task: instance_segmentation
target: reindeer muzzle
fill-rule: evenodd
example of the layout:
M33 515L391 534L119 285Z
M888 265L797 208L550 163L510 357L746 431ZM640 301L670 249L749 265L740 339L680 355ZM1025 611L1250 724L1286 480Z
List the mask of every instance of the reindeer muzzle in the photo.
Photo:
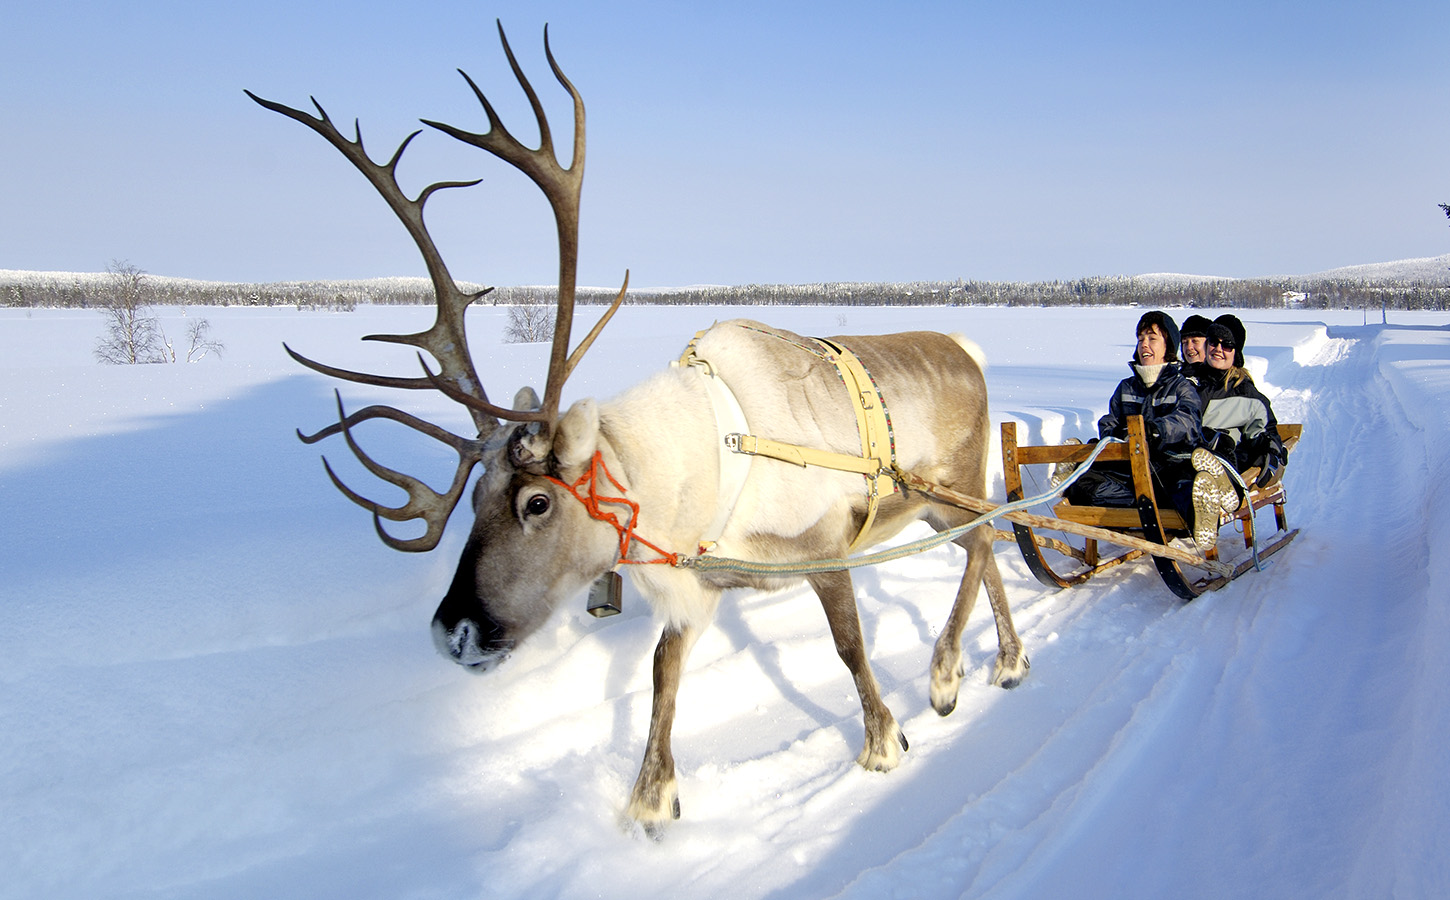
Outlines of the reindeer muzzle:
M450 628L443 622L435 618L432 627L434 641L440 653L457 663L476 672L483 672L503 662L511 653L516 645L516 641L499 639L471 619L462 619Z

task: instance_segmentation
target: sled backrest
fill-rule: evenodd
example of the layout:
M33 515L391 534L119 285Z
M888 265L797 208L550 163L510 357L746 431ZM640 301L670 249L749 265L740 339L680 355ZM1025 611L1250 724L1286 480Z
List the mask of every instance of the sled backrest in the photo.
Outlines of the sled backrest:
M1093 444L1017 445L1016 440L1016 422L1007 422L1002 425L1004 480L1009 499L1024 497L1020 466L1085 461L1094 450ZM1138 496L1151 495L1147 442L1141 416L1132 416L1128 418L1128 438L1126 442L1110 444L1098 456L1098 461L1128 461L1134 473ZM1077 506L1060 500L1052 510L1057 517L1097 527L1127 529L1142 527L1141 516L1136 508ZM1297 444L1302 432L1302 423L1280 423L1277 427L1287 454ZM1252 507L1256 509L1277 501L1282 504L1282 486L1277 484L1267 491L1255 490ZM1159 520L1165 528L1172 530L1188 530L1181 516L1170 507L1159 507Z

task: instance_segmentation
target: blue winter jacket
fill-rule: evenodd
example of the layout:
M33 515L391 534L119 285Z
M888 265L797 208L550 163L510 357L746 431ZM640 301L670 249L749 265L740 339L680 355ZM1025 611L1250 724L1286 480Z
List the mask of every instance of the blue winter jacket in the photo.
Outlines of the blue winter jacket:
M1120 382L1110 399L1108 413L1098 421L1099 438L1113 437L1127 438L1126 421L1129 416L1142 414L1151 452L1157 462L1185 460L1202 442L1202 405L1197 387L1185 375L1177 362L1163 364L1151 386L1144 382L1142 375L1146 370L1151 375L1151 367L1141 368L1136 363L1129 363L1134 374Z

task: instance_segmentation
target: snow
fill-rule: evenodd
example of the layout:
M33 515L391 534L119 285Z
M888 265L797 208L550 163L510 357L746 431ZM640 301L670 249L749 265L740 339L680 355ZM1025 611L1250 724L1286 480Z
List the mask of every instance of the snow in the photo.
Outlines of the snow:
M689 661L675 732L684 817L656 844L620 825L648 726L654 622L628 585L623 616L594 621L573 601L499 670L474 678L435 653L427 626L463 542L460 520L433 554L401 555L378 542L366 515L338 495L293 429L322 427L333 414L333 384L287 360L279 343L338 365L412 374L412 356L358 336L427 326L423 309L361 306L353 313L198 308L227 352L202 363L109 368L90 359L104 322L86 311L0 309L0 798L0 898L902 897L1440 897L1450 895L1450 779L1447 775L1450 591L1447 404L1450 400L1450 314L1390 313L1391 325L1363 325L1361 312L1245 311L1251 367L1282 420L1306 423L1285 477L1299 539L1265 569L1183 606L1143 563L1129 564L1075 590L1053 593L1034 581L1009 543L996 550L1033 670L1014 692L987 686L996 640L982 601L963 641L969 670L956 712L941 719L928 706L926 664L964 562L954 545L855 574L864 627L883 694L912 742L900 769L882 776L853 765L863 733L858 702L809 590L731 595ZM1135 309L623 308L576 373L564 398L612 395L672 359L699 327L743 313L810 334L927 328L963 332L987 350L993 423L1014 419L1031 443L1090 434L1130 353ZM482 377L502 397L544 370L546 347L497 344L503 312L486 307L469 314ZM363 438L383 460L445 482L452 451L382 424ZM467 416L447 399L341 385L350 409L383 398L460 430ZM321 448L355 487L369 482L341 444ZM162 314L168 333L184 334L181 310Z
M1173 286L1218 281L1228 281L1233 280L1227 276L1197 275L1174 273L1147 273L1134 276L1134 280L1146 282L1151 284L1174 285Z

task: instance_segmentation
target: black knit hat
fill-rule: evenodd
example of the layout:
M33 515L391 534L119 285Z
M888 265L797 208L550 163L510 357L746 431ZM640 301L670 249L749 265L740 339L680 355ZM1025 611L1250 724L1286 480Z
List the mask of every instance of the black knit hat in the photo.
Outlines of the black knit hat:
M1202 315L1194 314L1185 319L1180 329L1180 338L1185 339L1192 337L1205 337L1211 321Z
M1225 314L1216 318L1213 323L1214 326L1220 326L1227 329L1235 347L1235 353L1233 365L1240 368L1244 368L1244 351L1246 336L1246 331L1245 327L1239 318L1231 314Z
M1139 320L1134 335L1141 335L1148 327L1156 325L1164 335L1167 346L1166 355L1166 361L1175 363L1178 359L1178 348L1180 343L1179 330L1175 322L1168 315L1161 311L1155 310L1144 314ZM1137 352L1135 348L1133 359L1137 362Z

